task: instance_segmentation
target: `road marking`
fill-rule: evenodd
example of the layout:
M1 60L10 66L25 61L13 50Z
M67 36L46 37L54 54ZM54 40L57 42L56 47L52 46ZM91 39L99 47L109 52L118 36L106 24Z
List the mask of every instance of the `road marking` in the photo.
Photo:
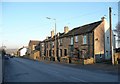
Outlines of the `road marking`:
M76 80L79 80L81 82L88 82L83 80L82 80L78 78L71 76L70 77Z

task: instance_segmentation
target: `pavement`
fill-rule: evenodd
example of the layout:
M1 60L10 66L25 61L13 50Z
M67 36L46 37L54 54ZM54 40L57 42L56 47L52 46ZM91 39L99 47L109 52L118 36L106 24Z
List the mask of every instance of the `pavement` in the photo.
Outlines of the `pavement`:
M82 69L88 69L90 71L94 71L92 70L99 72L100 72L104 73L102 72L114 75L118 75L119 74L120 76L119 70L120 68L120 64L116 65L109 64L103 63L98 63L85 65L79 64L70 64L57 62L51 61L52 62L46 61L42 61L45 62L52 63L56 63L61 65L75 68Z
M30 60L21 58L10 58L10 59L5 61L5 67L4 82L82 82L86 83L93 82L118 82L118 75L114 74L115 75L104 72L95 70L94 69L90 70L89 69L91 68L83 68L79 65L69 64L64 64L56 62L42 61L41 62L37 61Z

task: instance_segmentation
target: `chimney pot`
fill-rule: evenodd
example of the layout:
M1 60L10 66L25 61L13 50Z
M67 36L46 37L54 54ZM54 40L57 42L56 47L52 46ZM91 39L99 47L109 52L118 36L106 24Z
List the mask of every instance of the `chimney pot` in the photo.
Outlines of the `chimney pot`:
M105 19L105 17L102 17L101 20L104 21Z
M51 38L53 38L54 34L54 30L52 30L51 33Z
M64 33L68 33L69 29L68 25L67 27L66 25L64 28Z

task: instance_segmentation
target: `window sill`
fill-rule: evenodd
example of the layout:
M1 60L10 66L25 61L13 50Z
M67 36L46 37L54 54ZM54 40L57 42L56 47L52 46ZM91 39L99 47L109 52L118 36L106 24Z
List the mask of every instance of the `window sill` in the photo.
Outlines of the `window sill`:
M69 46L74 46L70 44Z
M82 46L87 46L87 44L82 44Z
M62 45L63 44L59 45L62 46Z

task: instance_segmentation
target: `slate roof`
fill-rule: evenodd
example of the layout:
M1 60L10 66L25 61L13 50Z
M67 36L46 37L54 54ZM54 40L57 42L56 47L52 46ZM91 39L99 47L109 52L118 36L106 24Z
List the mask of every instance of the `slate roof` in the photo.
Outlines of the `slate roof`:
M30 40L30 43L38 44L40 41L34 40Z
M63 33L59 33L59 37L56 35L55 35L52 37L54 38L48 37L49 38L42 41L45 42L46 40L46 42L55 40L55 37L56 36L56 38L59 38L61 36L65 34Z
M38 45L40 41L36 40L30 40L29 42L29 46L32 45Z
M96 28L98 27L96 26L99 26L102 22L103 21L99 21L95 22L88 24L78 27L74 28L67 33L62 32L64 33L59 33L59 37L57 35L57 38L69 37L69 36L78 35L85 34L91 32ZM44 41L48 42L49 41L53 41L55 39L55 35L52 37L54 38L48 37L49 38L44 40L41 42L46 42Z
M79 35L91 32L99 25L100 25L102 21L98 21L93 23L88 24L78 27L75 28L71 30L67 33L61 36L62 37L66 37L75 35Z

